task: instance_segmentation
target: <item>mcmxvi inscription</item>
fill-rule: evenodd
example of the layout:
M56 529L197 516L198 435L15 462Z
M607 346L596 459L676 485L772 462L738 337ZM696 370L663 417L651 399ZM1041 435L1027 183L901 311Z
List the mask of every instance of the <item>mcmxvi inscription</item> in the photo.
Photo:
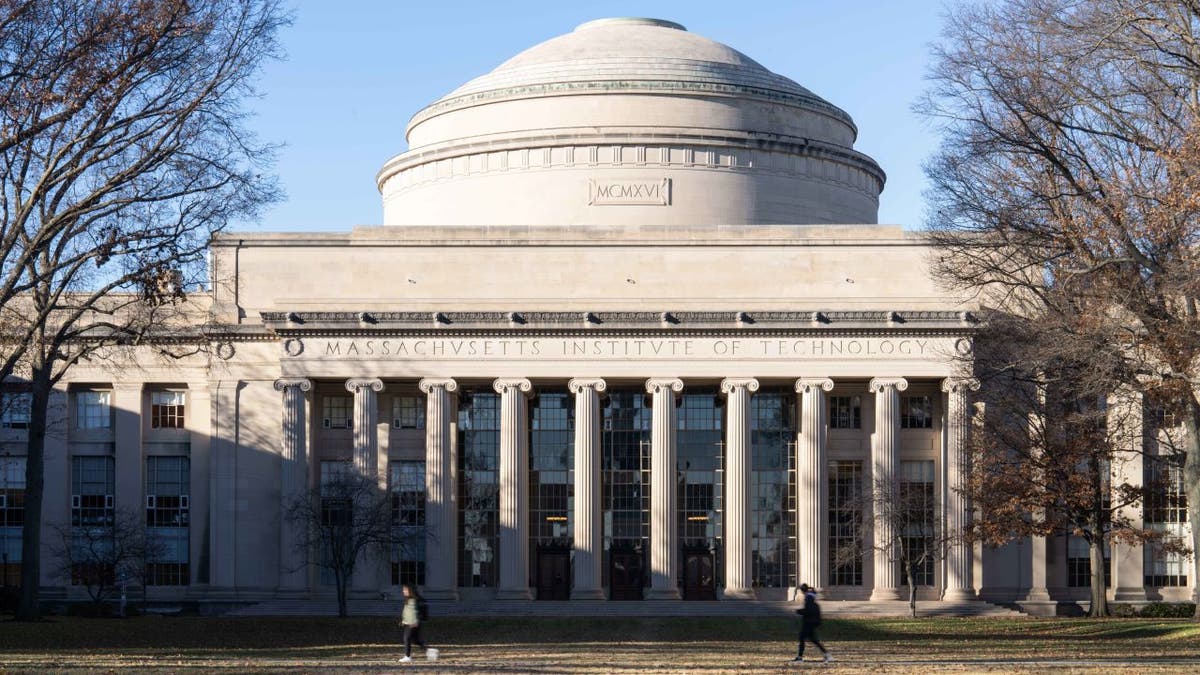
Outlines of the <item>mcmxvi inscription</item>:
M617 181L589 179L588 205L670 205L671 179L665 178L660 181Z

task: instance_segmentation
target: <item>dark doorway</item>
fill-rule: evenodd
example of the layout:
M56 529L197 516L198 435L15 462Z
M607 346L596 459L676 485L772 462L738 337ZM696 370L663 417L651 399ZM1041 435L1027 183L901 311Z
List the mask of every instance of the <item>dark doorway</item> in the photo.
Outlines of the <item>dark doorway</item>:
M688 600L715 600L715 567L713 553L707 549L683 549L683 599Z
M537 592L536 599L541 600L568 600L570 593L570 550L563 547L539 547L537 551Z
M643 566L643 554L641 550L627 549L610 551L610 600L642 600L644 579Z

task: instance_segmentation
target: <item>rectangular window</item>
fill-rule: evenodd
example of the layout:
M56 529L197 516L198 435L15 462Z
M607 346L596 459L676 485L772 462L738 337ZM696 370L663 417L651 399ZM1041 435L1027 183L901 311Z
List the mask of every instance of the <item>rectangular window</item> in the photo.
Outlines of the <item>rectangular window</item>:
M151 393L151 428L185 428L185 401L186 395L184 391L156 391Z
M899 509L900 519L897 525L902 527L903 559L913 563L914 586L932 586L934 582L935 535L934 518L936 511L934 485L934 462L930 460L900 461ZM901 584L908 585L907 565L901 564L900 574Z
M320 483L322 528L326 534L321 547L322 562L319 574L319 583L326 585L335 585L335 576L332 566L335 559L333 549L336 544L330 535L339 532L345 532L344 528L349 526L352 515L352 506L347 499L346 484L347 477L355 471L350 462L342 460L324 460L320 462L319 475Z
M76 429L104 429L111 428L112 421L111 406L111 391L79 391L75 393L76 403Z
M353 412L353 398L349 396L324 396L323 401L323 429L350 429Z
M0 456L0 586L20 586L20 569L24 515L25 479L26 461L24 457Z
M862 397L858 395L851 396L829 396L830 409L829 413L830 429L860 429L862 425Z
M901 410L901 429L932 429L933 412L931 396L915 395L913 396L900 396Z
M574 480L573 475L574 453L574 407L572 397L565 392L545 391L530 404L530 441L529 488L530 550L535 553L544 548L559 548L569 551L573 541L572 537Z
M146 517L148 552L146 583L150 585L188 585L189 579L190 461L185 457L152 457L146 457Z
M459 500L458 523L458 541L459 553L458 585L466 587L494 587L498 579L499 497L499 474L500 396L490 391L477 391L461 395L458 416L458 490Z
M423 399L417 396L407 395L401 395L393 398L393 428L423 430L425 426L425 408Z
M765 390L751 397L751 552L752 582L754 586L783 588L794 586L795 532L793 510L789 509L789 494L793 477L791 471L795 456L794 393L789 391Z
M73 547L75 552L71 571L72 583L76 585L94 583L100 578L106 583L113 583L115 574L110 557L115 519L114 503L115 465L114 458L109 456L73 456L72 461L72 495L71 500Z
M0 427L11 429L27 429L30 421L31 407L31 394L27 392L4 392L0 397Z
M1146 495L1144 507L1144 520L1146 528L1160 532L1165 540L1186 540L1190 535L1187 519L1187 505L1183 482L1183 473L1179 462L1173 458L1145 457L1144 480ZM1146 586L1167 587L1188 587L1190 563L1185 555L1165 550L1161 543L1151 542L1143 546L1144 566L1144 582Z
M1091 586L1091 562L1088 542L1082 537L1074 535L1067 535L1067 586L1072 587L1082 587L1086 588ZM1111 585L1111 567L1109 551L1106 545L1103 552L1104 558L1104 572L1106 585Z
M392 512L392 524L395 529L396 539L391 551L391 585L423 585L425 580L426 540L425 504L426 500L425 473L425 461L394 461L390 463L390 485Z
M830 562L830 586L863 586L863 463L859 461L830 461L828 467L828 542Z
M612 388L602 403L603 424L601 434L601 499L604 561L602 565L602 578L616 593L617 580L612 578L613 566L621 564L622 587L620 596L614 595L614 599L641 598L640 591L632 595L626 595L632 588L645 586L650 580L646 571L650 522L649 515L650 489L650 439L652 415L644 390Z

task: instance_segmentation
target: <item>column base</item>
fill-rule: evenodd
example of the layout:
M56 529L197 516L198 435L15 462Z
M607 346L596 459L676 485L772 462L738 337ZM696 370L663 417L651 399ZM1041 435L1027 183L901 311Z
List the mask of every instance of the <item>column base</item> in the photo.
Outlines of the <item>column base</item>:
M1119 587L1113 590L1113 600L1116 602L1143 602L1147 600L1147 596L1144 587Z
M1030 600L1021 600L1016 603L1023 612L1032 616L1045 617L1053 617L1057 615L1057 609L1058 603L1054 601Z
M496 600L533 600L532 592L527 588L512 588L510 589L498 589L495 596Z
M972 601L977 599L977 595L973 589L945 589L942 600L947 602L968 601Z
M869 599L871 602L892 601L905 599L901 594L900 589L890 588L877 588L873 590Z
M650 589L646 591L645 598L647 600L680 600L681 596L679 590L676 588L671 588L669 589Z
M422 597L431 600L458 601L460 597L456 589L425 589L421 591Z
M596 588L598 589L573 589L570 594L570 600L607 600L606 595L603 589Z
M1047 589L1043 587L1034 587L1029 590L1024 601L1033 602L1051 602L1051 597Z
M721 600L756 600L756 592L751 588L745 589L725 589L722 594Z

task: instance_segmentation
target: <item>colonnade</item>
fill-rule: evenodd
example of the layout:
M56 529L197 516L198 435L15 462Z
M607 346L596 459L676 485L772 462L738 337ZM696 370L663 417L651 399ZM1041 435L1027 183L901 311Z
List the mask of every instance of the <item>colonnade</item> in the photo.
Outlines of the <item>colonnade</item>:
M526 378L500 378L492 384L500 397L499 598L520 599L532 597L529 580L528 462L529 445L527 405L534 385ZM456 598L457 513L452 436L455 379L427 377L418 383L426 398L426 519L427 527L425 596L444 599ZM827 396L835 384L828 377L803 377L793 383L802 405L797 442L797 579L819 588L824 584L828 497ZM603 598L602 567L600 399L608 384L601 378L574 378L567 386L575 400L573 599ZM685 389L682 379L657 377L644 381L645 392L652 397L649 599L679 599L677 526L675 398ZM751 545L751 397L760 387L754 378L726 378L719 387L727 399L724 599L752 598ZM942 519L949 528L961 528L969 516L969 506L959 491L965 478L966 435L969 424L967 394L979 385L968 380L946 379L941 388L948 396ZM876 485L896 485L900 446L900 393L909 386L905 378L873 378L867 387L875 397L875 424L871 450L871 481ZM313 388L310 380L294 377L274 382L283 395L281 501L285 504L305 482L305 393ZM353 454L355 468L370 476L377 473L376 396L385 387L380 379L347 379L345 388L354 394ZM889 524L878 521L872 529L874 580L872 600L899 599L898 567L882 550ZM972 550L967 546L951 546L946 555L945 599L974 598ZM281 573L281 588L301 590L303 575ZM294 549L295 535L285 523L280 536L281 553Z

